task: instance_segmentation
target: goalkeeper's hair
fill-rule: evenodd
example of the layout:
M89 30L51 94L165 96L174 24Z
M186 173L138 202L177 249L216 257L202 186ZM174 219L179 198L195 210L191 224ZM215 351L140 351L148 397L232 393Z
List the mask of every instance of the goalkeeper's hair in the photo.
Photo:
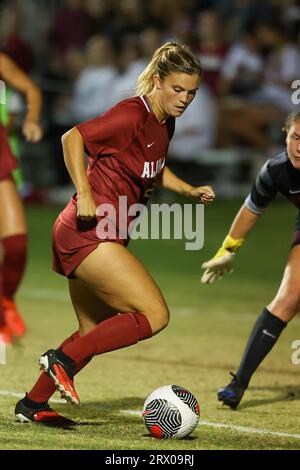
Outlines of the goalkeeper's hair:
M282 130L288 133L292 125L296 122L300 121L300 111L295 111L288 115L285 121L284 126Z
M200 78L202 75L202 67L199 60L187 46L174 42L168 42L156 50L151 60L146 68L137 79L136 92L138 96L150 94L154 87L153 75L158 75L162 80L172 73L198 74Z

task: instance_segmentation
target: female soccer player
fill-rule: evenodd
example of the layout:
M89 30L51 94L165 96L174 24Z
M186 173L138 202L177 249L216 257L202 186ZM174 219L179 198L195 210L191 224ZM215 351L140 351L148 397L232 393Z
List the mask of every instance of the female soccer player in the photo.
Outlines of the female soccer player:
M0 123L0 246L0 340L6 344L12 344L12 336L23 336L25 332L25 325L17 309L14 299L15 294L23 275L26 263L27 231L23 205L12 176L12 172L17 166L17 162L11 151L8 141L6 129ZM22 127L22 131L27 141L32 142L37 142L41 139L42 133L39 123L39 119L41 104L41 94L39 89L23 71L5 54L0 53L0 93L4 93L4 83L8 84L25 95L27 100L27 113Z
M233 221L231 228L221 247L213 258L202 265L205 270L201 282L210 284L232 269L232 264L235 254L242 244L248 233L256 224L264 210L271 202L279 191L300 210L300 112L295 112L286 117L285 130L287 134L286 142L287 146L286 151L268 160L260 171L249 195ZM238 370L229 384L218 391L218 399L235 410L241 400L253 374L262 361L275 345L282 331L300 310L300 211L298 211L293 241L280 287L275 297L262 311L253 328L246 347Z
M129 238L124 236L124 219L126 215L119 208L119 196L127 197L126 209L136 203L146 203L156 184L206 204L213 201L214 193L210 187L193 187L175 176L164 164L169 143L174 131L174 119L180 116L192 101L199 86L202 72L200 62L187 48L176 43L167 43L156 51L150 63L138 79L136 97L122 101L101 116L79 125L67 132L62 139L65 162L77 192L55 222L53 236L53 270L68 277L71 300L78 319L79 329L56 350L52 349L43 354L40 359L40 365L44 371L31 391L17 403L15 411L18 420L22 422L51 420L58 417L57 413L49 408L48 401L56 387L67 401L79 405L79 398L74 386L73 377L93 356L129 346L158 333L167 326L169 319L169 310L159 288L139 260L126 247ZM101 205L109 203L117 212L116 236L112 233L105 239L101 225ZM87 174L84 165L84 150L90 159ZM130 216L125 223L125 232L130 220Z

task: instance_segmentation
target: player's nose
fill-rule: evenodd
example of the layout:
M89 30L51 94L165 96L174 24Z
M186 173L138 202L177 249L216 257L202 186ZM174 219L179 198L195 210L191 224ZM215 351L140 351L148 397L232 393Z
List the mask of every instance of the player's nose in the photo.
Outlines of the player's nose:
M184 94L182 94L181 98L180 96L180 101L182 105L186 106L188 102L188 94L186 93Z

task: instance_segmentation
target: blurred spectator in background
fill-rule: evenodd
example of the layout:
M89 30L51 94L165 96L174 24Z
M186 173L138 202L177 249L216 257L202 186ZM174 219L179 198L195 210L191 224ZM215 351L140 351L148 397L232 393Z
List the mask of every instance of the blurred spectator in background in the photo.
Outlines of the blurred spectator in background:
M202 4L207 5L216 12L222 20L225 36L228 42L233 42L240 39L241 36L244 32L248 24L255 21L260 18L268 17L271 13L272 9L272 0L214 0L208 1L198 0L200 10L203 10Z
M251 22L245 30L242 40L233 44L224 60L220 88L223 99L220 106L219 146L227 146L236 144L252 146L264 153L269 151L272 140L269 130L270 126L279 125L284 117L284 111L277 100L267 97L270 92L266 70L268 66L272 53L266 57L265 52L266 41L265 37L258 33L261 27ZM290 106L290 90L283 90L285 106Z
M141 32L138 36L134 35L130 35L125 38L122 45L118 60L119 74L115 81L113 92L114 96L114 101L117 102L135 95L135 90L137 78L145 68L152 56L154 51L162 44L162 37L158 30L154 28L147 28Z
M214 10L205 10L198 14L196 28L197 26L198 41L197 50L204 72L203 81L215 95L219 95L219 85L221 68L225 56L228 50L228 46L223 38L223 34L219 16Z
M179 12L177 17L174 20L170 27L170 33L169 38L176 41L189 46L190 48L195 50L196 48L197 41L194 29L194 24L193 19L190 13L183 12Z
M64 68L64 59L68 50L75 48L83 48L85 45L89 35L89 24L88 17L83 8L83 0L64 0L62 6L58 9L54 18L53 24L49 32L49 44L52 56L53 68L56 68L60 70Z
M118 0L116 3L115 16L113 24L116 44L121 45L123 39L126 35L139 34L149 26L146 2L142 2L139 0Z
M102 113L114 104L112 95L110 89L114 86L114 82L117 76L117 69L115 65L115 57L112 45L110 39L102 35L97 35L90 38L85 49L85 66L74 85L74 93L71 105L74 115L75 121L84 121L94 117Z
M291 82L300 79L298 42L299 47L300 0L175 0L152 0L148 2L140 0L25 0L0 0L0 49L4 50L26 71L32 69L38 82L42 88L44 97L43 120L46 133L42 143L34 148L22 146L21 153L25 155L23 168L27 179L35 178L30 166L37 164L39 151L45 156L39 169L39 184L51 186L54 182L64 185L70 180L61 159L60 136L77 122L100 114L115 103L135 94L136 79L155 50L166 40L175 39L190 46L199 56L204 69L203 84L199 95L207 95L215 111L215 124L218 128L215 138L210 137L215 133L207 129L211 122L210 118L200 126L205 126L208 140L213 141L222 161L231 150L245 154L244 150L247 146L254 155L270 153L270 143L281 139L280 127L282 116L293 108ZM192 140L200 139L200 127L198 127ZM189 130L188 114L179 126L187 125ZM185 138L183 130L178 149ZM198 149L210 144L202 142ZM174 138L181 133L178 127ZM197 113L195 108L190 114Z
M61 147L60 136L71 126L80 121L85 121L102 113L112 106L114 97L112 91L117 74L117 69L115 65L115 56L110 39L103 35L95 35L90 38L82 51L77 49L69 49L65 57L65 73L69 81L69 91L62 93L56 95L52 102L52 126L50 130L49 139L51 139L52 151L54 156L53 161L55 165L56 179L57 183L64 186L69 183L69 178L61 154ZM56 187L54 193L50 198L56 197L58 193ZM67 191L67 198L69 194Z
M11 57L17 65L27 73L31 70L34 64L34 56L33 51L30 45L20 34L20 27L22 20L20 13L14 3L6 3L0 10L0 49Z
M156 25L161 26L161 31L167 34L170 30L170 26L181 16L187 14L192 17L197 10L197 5L195 0L177 0L175 3L174 0L151 0L148 5L148 9L150 13L152 21L152 26L154 20Z
M122 48L119 53L117 64L119 73L115 80L113 90L112 88L113 100L115 103L135 95L135 87L137 78L144 69L144 61L140 53L140 49L138 46L136 37L128 36L123 42Z
M7 3L14 6L17 11L18 17L20 20L18 24L18 35L30 45L33 52L36 66L38 66L44 62L48 52L48 33L58 6L57 0L7 0Z
M293 43L289 39L285 32L282 22L275 18L271 18L257 24L256 32L260 45L265 56L265 61L263 81L262 87L255 93L254 97L259 103L270 104L277 107L285 113L291 113L294 109L294 105L291 100L291 83L300 77L300 57L299 48Z
M176 122L176 129L169 148L169 161L168 165L176 172L184 177L191 185L196 181L201 181L201 173L199 165L199 161L201 161L201 153L215 145L217 121L217 108L215 99L208 89L204 84L201 83L193 102L185 112L181 119Z
M224 60L221 71L220 90L222 96L231 95L235 95L246 98L249 98L253 92L260 88L263 76L263 70L264 66L263 59L261 54L259 41L255 33L255 24L249 24L240 41L232 44Z
M184 162L188 162L193 160L201 154L201 150L212 148L215 143L215 137L217 117L217 110L215 100L205 85L201 84L192 104L185 112L185 117L179 124L179 119L176 125L176 132L170 145L169 150L170 155L175 159Z
M140 33L138 40L141 53L141 61L143 61L143 64L147 64L152 56L154 52L158 47L162 45L163 39L162 32L156 28L152 27L148 27Z
M298 43L298 48L300 45L300 0L294 0L291 4L287 6L283 14L283 19L285 26L286 30L289 31L290 36L297 45Z
M113 41L116 34L114 22L115 15L114 8L114 3L110 0L84 0L82 7L84 11L87 16L88 22L88 29L89 37L100 33L109 36Z

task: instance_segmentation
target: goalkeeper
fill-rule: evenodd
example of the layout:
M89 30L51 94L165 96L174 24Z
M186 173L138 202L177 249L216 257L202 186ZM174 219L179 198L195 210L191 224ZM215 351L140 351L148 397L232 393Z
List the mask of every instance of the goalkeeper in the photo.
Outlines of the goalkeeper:
M271 202L279 191L299 209L300 209L300 112L295 112L287 117L284 129L287 133L286 142L286 151L268 160L258 174L250 194L236 216L228 233L221 247L213 258L202 265L204 272L201 279L202 283L210 284L232 270L233 262L237 252L242 245L248 233L255 225L264 210ZM230 383L226 386L218 390L218 399L235 410L241 400L253 374L263 360L275 345L282 331L300 310L300 210L296 219L294 238L281 284L275 298L262 311L256 322L250 335L240 364Z

